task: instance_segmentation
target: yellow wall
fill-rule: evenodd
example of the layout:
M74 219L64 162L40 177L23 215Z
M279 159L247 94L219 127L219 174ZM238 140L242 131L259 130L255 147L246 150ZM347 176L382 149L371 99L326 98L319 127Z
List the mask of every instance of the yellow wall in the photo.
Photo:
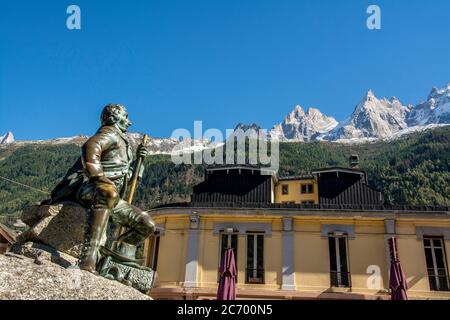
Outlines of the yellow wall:
M265 237L264 248L264 257L265 279L265 283L267 288L273 289L277 289L281 287L282 281L282 250L279 249L282 247L282 233L278 231L272 231L272 235Z
M383 235L357 235L357 239L353 240L349 240L349 260L351 276L352 288L355 291L378 291L387 288L389 284L388 273L387 252ZM371 289L368 283L369 277L373 276L372 269L375 269L381 271L380 280L380 287Z
M216 287L217 285L218 274L219 258L219 251L220 239L219 235L215 235L211 232L203 232L201 236L201 240L199 258L199 262L200 275L199 280L203 286L208 287Z
M325 290L330 286L329 267L328 244L327 239L322 239L320 235L320 224L301 226L297 222L294 245L294 252L295 284L299 290Z
M418 240L415 235L413 236L399 236L397 242L398 244L399 258L401 262L404 273L407 278L409 289L413 291L429 291L429 284L427 274L424 249L422 241Z
M314 201L315 204L318 204L319 201L318 196L318 184L317 177L313 179L305 179L297 180L279 181L275 186L275 203L294 202L298 204L304 201ZM314 193L310 194L305 194L301 193L301 184L313 184ZM289 193L286 195L282 195L282 185L289 185Z
M165 227L167 231L162 235L160 237L159 252L157 269L158 275L156 285L173 286L179 285L184 282L185 268L185 263L187 255L188 235L186 231L188 224L188 216L184 218L167 219ZM147 254L151 257L151 252Z

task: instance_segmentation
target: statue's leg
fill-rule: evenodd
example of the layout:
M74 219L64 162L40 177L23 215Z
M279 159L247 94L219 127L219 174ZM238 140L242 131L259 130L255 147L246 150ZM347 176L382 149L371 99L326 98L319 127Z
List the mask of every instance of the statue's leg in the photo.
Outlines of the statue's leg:
M98 260L100 246L102 237L106 230L111 211L119 201L120 197L113 185L105 184L97 184L95 188L94 204L91 213L91 218L89 234L89 239L85 246L85 251L81 260L80 268L89 272L96 273L96 267Z
M127 231L118 238L118 241L127 243L135 246L144 241L144 240L155 232L155 224L153 220L148 213L134 206L133 206L122 200L121 200L118 205L114 208L112 216L114 223L121 225L127 228Z

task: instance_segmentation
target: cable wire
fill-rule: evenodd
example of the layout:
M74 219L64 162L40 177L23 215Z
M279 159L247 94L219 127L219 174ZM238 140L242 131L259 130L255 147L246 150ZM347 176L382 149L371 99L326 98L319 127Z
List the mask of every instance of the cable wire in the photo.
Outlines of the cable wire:
M48 195L52 194L50 192L39 189L22 183L12 180L2 176L0 176L0 179L2 179L9 182L25 187L30 189L44 194Z

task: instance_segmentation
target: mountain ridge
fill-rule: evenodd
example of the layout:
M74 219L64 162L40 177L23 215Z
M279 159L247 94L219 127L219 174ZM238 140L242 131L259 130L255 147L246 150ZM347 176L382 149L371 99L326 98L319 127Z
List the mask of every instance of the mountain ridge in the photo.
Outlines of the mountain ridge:
M277 138L281 141L290 142L325 141L344 143L362 143L380 140L389 140L410 133L440 126L450 125L450 83L439 89L434 86L426 100L415 105L410 104L405 105L396 97L378 99L370 88L364 97L355 107L349 117L339 123L332 117L321 113L320 109L310 108L306 112L297 104L293 111L287 115L281 123L274 125L268 134L269 138Z
M442 88L433 87L426 100L421 102L414 106L410 104L405 105L396 97L378 99L372 89L368 90L364 97L354 108L352 113L346 120L339 122L331 116L325 115L317 108L308 108L306 112L300 105L296 105L294 109L286 115L282 122L275 124L267 134L268 139L276 138L280 141L290 142L328 141L342 143L363 143L381 140L390 140L412 132L421 131L440 126L450 125L450 82ZM205 139L199 140L189 140L181 142L173 138L150 138L151 154L170 154L182 152L198 151L218 146L220 144ZM15 141L12 132L0 137L0 145L47 144L73 143L80 144L86 140L87 136L78 136L67 138L61 138L49 140L25 141ZM235 127L235 132L254 130L253 138L263 129L256 123L248 124L240 123ZM142 134L134 133L128 133L132 144L139 144L138 140L142 139Z
M162 154L169 155L177 153L188 153L195 151L203 150L216 147L220 145L220 143L209 141L204 139L200 140L189 139L181 141L181 142L174 138L159 138L149 137L148 143L151 155L155 155ZM29 145L39 145L43 146L48 145L56 145L73 144L81 147L90 137L83 135L78 136L68 137L45 140L17 140L7 143L0 144L0 147L19 147ZM132 147L135 148L142 142L143 134L139 133L128 132L127 135L129 141Z
M305 113L301 106L297 105L293 111L287 115L281 123L274 126L269 133L271 137L276 137L282 141L287 141L292 140L304 142L312 140L316 135L325 133L337 126L338 122L332 117L322 114L320 110L316 108L309 108Z

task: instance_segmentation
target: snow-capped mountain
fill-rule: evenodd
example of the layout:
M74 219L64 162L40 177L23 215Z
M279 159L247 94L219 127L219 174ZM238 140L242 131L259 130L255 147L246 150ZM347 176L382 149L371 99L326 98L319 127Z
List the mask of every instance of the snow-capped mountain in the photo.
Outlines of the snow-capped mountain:
M268 134L269 138L277 136L280 141L295 142L302 142L318 140L323 141L331 141L343 143L361 143L381 140L392 140L414 132L422 131L441 126L450 125L450 84L440 89L433 88L426 102L421 103L416 106L403 104L397 97L378 99L372 90L369 90L360 103L356 105L353 112L346 120L339 123L332 117L324 115L317 109L311 108L306 112L298 105L281 123L274 126ZM249 125L240 124L236 127L243 130L249 128L261 128L255 124Z
M9 144L13 142L14 142L14 136L12 132L7 132L9 133L4 134L6 135L0 136L0 144Z
M224 143L220 142L211 141L207 139L185 139L181 141L174 138L158 138L150 137L148 143L150 151L150 154L166 154L170 155L175 154L196 152L208 149L212 149L220 146ZM143 134L133 133L128 133L128 137L131 145L135 148L142 142Z
M423 126L431 124L450 124L450 82L447 86L441 89L434 87L428 97L426 102L419 103L415 108L413 108L406 119L409 126Z
M235 128L234 130L236 131L239 130L243 130L244 132L248 130L255 130L253 131L258 132L263 128L257 124L254 123L250 124L239 123Z
M188 139L181 142L174 138L158 138L150 137L148 141L150 152L150 154L165 154L172 155L170 154L189 153L214 148L220 146L222 142L214 142L204 139L200 140ZM81 146L88 140L88 136L81 135L77 136L45 140L31 140L27 141L25 140L11 141L6 147L13 146L36 145L54 145L73 144ZM135 149L142 141L144 135L140 133L126 133L131 146Z
M394 97L390 99L378 99L372 90L369 90L360 103L356 105L353 112L348 119L339 123L332 117L322 114L319 109L309 108L306 112L298 104L293 111L287 115L281 123L275 125L267 134L268 139L276 137L281 141L294 142L304 142L317 140L324 141L333 141L343 143L360 143L380 140L392 140L414 132L427 130L439 126L450 125L450 82L446 87L439 89L434 87L425 102L422 102L415 106L402 104L399 99ZM200 140L188 139L181 142L172 138L150 138L149 141L151 154L173 154L186 153L219 147L224 143L211 141L206 139ZM28 144L74 144L81 145L89 138L85 136L79 136L49 140L27 141L14 141L13 133L9 132L0 138L0 145L17 146ZM235 128L234 135L241 134L248 136L248 130L253 129L252 138L259 134L262 129L259 125L239 123ZM137 146L142 140L142 134L136 133L127 133L133 147Z
M264 129L262 128L258 125L254 123L250 124L239 123L235 128L233 134L229 138L233 136L238 138L244 135L247 137L256 139L258 138L260 134L264 134L265 133L260 131Z
M355 139L370 138L387 138L400 131L407 128L406 117L413 106L405 106L395 97L388 99L384 98L380 100L375 96L372 90L369 90L363 100L357 105L352 114L348 119L341 123L333 130L322 138L328 140Z
M322 134L328 132L337 126L338 122L332 117L327 116L323 114L317 109L313 108L309 108L306 113L304 111L301 106L297 105L293 111L285 117L285 119L281 123L274 126L269 133L270 137L276 137L281 141L309 141L315 138L318 134Z

